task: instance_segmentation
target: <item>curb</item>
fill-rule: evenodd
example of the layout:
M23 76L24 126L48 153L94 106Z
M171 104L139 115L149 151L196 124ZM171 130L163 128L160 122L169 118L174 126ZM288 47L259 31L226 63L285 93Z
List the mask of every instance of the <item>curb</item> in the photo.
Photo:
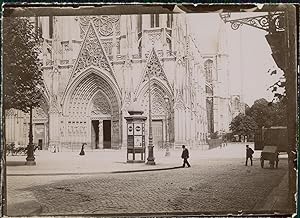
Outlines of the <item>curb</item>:
M182 168L182 166L177 166L175 167L169 167L153 169L145 169L129 170L119 171L103 172L99 172L75 173L45 173L27 174L16 173L18 174L10 173L6 175L8 176L54 176L73 175L91 175L110 174L114 174L129 173L146 172L153 171L157 171L170 170Z

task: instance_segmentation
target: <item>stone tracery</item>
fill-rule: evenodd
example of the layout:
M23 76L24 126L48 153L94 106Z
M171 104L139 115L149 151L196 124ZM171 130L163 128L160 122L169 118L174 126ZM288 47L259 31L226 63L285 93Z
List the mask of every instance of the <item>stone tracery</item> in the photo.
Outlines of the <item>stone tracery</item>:
M157 117L166 116L168 111L171 109L166 103L164 99L164 98L167 94L158 84L154 83L152 83L151 88L151 92L152 106L151 104L152 113L153 117ZM143 95L142 94L139 98L140 103L143 107L146 115L147 113L148 115L149 107L149 92L150 91L146 90Z
M105 70L113 75L113 74L109 61L106 56L105 53L104 49L100 41L97 36L96 32L92 25L90 25L87 31L88 31L87 36L84 42L83 43L81 50L78 57L76 65L75 65L72 77L73 78L85 69L91 66L95 66Z
M111 107L109 103L107 98L105 97L103 93L97 93L95 97L93 98L92 103L91 115L97 115L102 114L107 115L111 115Z
M153 48L151 55L149 60L146 66L145 75L144 73L143 82L144 82L148 80L150 75L151 78L155 76L155 77L160 78L160 79L165 81L168 82L167 78L164 72L157 55Z
M95 26L100 37L107 37L112 36L112 35L115 30L117 35L120 34L120 24L119 19L120 21L120 15L102 15L100 16L84 16L80 17L80 34L81 38L83 38L88 28L90 22L92 21Z

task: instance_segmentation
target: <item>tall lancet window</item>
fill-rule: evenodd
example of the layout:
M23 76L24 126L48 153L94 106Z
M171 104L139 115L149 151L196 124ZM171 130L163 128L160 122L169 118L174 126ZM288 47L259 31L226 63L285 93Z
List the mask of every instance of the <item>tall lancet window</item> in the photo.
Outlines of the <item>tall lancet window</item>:
M51 16L49 16L49 38L52 39L53 37L53 26L54 18L51 14Z
M150 27L153 28L154 26L154 14L151 14L150 17Z
M40 17L35 17L35 32L37 37L42 38L42 27L40 19Z
M159 27L159 14L151 14L150 17L150 26L151 28L155 27Z
M213 62L212 60L209 60L205 61L204 65L206 80L206 82L211 83L212 83L212 74Z
M137 29L138 33L142 32L142 15L136 15L138 16L137 19Z
M142 19L142 15L136 15L138 16L137 19L137 24L138 40L139 40L138 47L139 57L143 56L142 55L142 25L143 21Z
M43 33L42 24L39 22L38 28L39 38L42 38L43 37Z
M167 26L168 28L172 28L173 16L173 14L167 14Z
M155 27L159 27L159 14L155 14Z

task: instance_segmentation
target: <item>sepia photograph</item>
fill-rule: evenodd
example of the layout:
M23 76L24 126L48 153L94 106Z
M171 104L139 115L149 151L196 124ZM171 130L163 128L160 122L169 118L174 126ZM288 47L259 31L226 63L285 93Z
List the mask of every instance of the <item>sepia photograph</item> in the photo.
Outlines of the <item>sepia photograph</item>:
M2 66L1 167L2 215L11 217L44 216L204 216L212 215L238 216L275 214L290 217L296 213L297 191L296 185L297 155L297 21L297 6L287 4L241 5L230 6L218 5L153 4L101 5L46 5L38 6L31 4L17 5L3 4L2 27Z

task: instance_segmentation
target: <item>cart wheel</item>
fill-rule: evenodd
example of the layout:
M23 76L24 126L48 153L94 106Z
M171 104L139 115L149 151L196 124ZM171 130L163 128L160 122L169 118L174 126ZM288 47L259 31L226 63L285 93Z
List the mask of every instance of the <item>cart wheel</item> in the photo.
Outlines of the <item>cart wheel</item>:
M261 168L264 168L264 160L261 160Z

